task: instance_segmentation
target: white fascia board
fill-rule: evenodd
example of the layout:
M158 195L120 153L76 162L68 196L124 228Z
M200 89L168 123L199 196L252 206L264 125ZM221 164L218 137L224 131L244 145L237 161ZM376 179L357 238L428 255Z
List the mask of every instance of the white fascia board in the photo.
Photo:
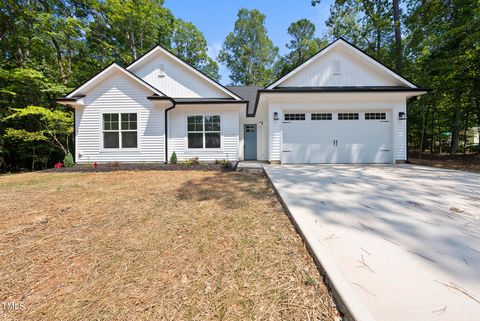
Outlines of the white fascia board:
M130 70L144 61L149 59L149 57L153 55L157 50L164 54L185 67L190 71L196 74L208 82L222 91L236 100L242 100L242 98L236 95L215 81L187 63L182 60L160 46L157 46L149 52L135 61L125 69Z
M147 88L157 95L162 96L166 96L162 92L140 79L136 76L115 63L113 63L98 74L86 82L82 85L66 96L66 98L71 98L73 97L87 87L98 81L107 76L112 72L116 71L120 71L141 85Z

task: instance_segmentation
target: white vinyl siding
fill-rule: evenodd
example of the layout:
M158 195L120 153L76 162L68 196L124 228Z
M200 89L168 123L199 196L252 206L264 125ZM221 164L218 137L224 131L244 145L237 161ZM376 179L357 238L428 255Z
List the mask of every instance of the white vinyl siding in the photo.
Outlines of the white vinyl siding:
M164 161L164 107L158 106L145 97L153 93L137 83L124 74L117 72L100 83L95 88L88 92L84 99L85 107L76 108L76 159L78 163L119 161L124 162L155 162ZM102 117L102 113L137 113L138 147L133 149L102 149Z
M129 70L148 83L161 91L167 96L177 98L198 98L202 97L211 98L232 98L221 90L192 72L171 58L163 54L159 53L154 57L150 58Z
M168 146L169 158L175 150L178 160L185 160L198 157L200 161L212 161L224 159L235 160L239 160L239 111L244 111L244 107L221 105L209 105L204 104L196 106L184 105L178 105L168 113L169 121L169 137ZM187 117L193 115L219 115L220 119L221 139L220 148L200 148L188 149L187 126Z
M337 46L330 51L301 70L291 76L277 86L282 87L322 86L405 86L401 81L373 66L372 64L343 46ZM339 73L335 74L335 60L339 64Z

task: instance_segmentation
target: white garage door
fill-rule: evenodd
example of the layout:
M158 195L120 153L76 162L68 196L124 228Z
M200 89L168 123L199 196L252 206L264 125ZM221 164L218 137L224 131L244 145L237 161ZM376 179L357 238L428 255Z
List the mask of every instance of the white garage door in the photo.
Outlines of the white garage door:
M387 111L363 112L351 111L341 112L288 112L284 113L283 133L282 163L392 163L392 130L391 113Z

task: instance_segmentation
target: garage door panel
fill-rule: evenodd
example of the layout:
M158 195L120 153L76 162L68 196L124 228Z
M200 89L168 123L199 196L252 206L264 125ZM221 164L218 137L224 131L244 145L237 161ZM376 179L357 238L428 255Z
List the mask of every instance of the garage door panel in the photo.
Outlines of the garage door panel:
M357 120L338 120L337 114L333 115L332 120L312 120L307 116L304 120L283 122L283 140L282 163L392 163L391 136L391 123L387 120L365 120L363 112Z

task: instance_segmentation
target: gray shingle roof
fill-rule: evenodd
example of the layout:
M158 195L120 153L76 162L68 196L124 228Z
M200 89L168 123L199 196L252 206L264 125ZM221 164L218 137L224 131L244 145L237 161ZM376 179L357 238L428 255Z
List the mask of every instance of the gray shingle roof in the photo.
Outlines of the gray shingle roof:
M228 89L243 99L249 102L248 105L247 110L248 108L248 114L253 114L254 110L257 92L259 89L263 89L263 87L255 86L226 86L227 90Z

